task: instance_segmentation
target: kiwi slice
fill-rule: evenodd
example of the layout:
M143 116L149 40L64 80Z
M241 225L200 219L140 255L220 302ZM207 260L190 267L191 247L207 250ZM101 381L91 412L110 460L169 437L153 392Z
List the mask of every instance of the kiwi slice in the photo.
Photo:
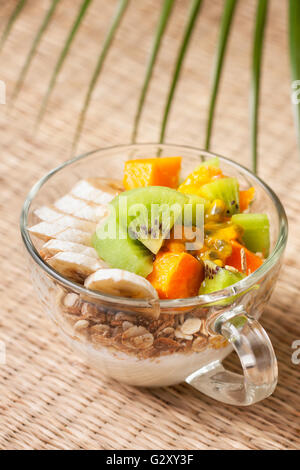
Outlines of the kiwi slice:
M102 226L97 229L92 238L92 244L99 256L113 268L123 269L137 274L143 277L147 277L152 272L153 266L153 255L138 241L132 239L128 235L119 225L114 218L109 217ZM110 223L111 227L115 227L115 231L109 233Z
M226 205L227 211L227 215L231 215L239 212L239 184L237 178L233 177L226 177L224 178L220 178L210 183L205 184L201 188L201 194L203 197L212 201L216 199L220 199L224 201Z
M266 214L254 213L242 213L233 215L232 220L233 223L243 228L243 232L242 239L246 247L251 251L255 253L257 252L261 252L265 258L268 256L270 247L270 233L269 226L270 226L268 217Z
M147 187L137 188L122 193L118 196L110 203L116 209L116 216L119 223L125 230L127 229L130 237L139 241L145 245L152 253L156 254L161 247L165 238L167 238L174 224L182 214L184 205L188 200L187 196L171 188L159 186L149 186Z
M217 291L221 290L234 284L238 282L246 276L242 273L229 271L228 269L220 267L211 261L206 260L204 263L205 269L205 276L204 280L201 285L199 292L200 295L204 294L208 294Z
M196 167L196 171L197 170L202 167L206 167L211 166L218 168L219 168L220 164L219 163L219 159L218 157L214 157L207 160L206 160Z

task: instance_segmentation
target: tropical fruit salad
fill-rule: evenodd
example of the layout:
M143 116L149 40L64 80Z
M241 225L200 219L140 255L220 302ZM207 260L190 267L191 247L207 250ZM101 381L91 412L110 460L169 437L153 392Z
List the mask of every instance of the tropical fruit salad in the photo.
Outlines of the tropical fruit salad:
M179 382L203 364L225 356L230 349L224 337L212 334L206 326L209 308L200 303L194 307L180 307L168 310L160 300L188 298L217 291L233 285L260 267L269 252L269 223L267 214L251 213L251 205L255 198L255 188L241 189L238 180L223 173L217 157L201 163L185 178L181 178L181 157L161 157L126 161L122 181L95 176L78 181L67 194L52 202L52 205L39 207L34 211L37 223L29 228L42 258L55 270L68 279L104 295L96 297L56 284L59 291L56 305L49 308L62 328L79 348L82 342L87 344L91 360L113 377L137 385L166 385ZM148 308L142 308L137 301L127 306L124 298L147 299Z
M79 181L68 194L53 202L52 206L38 208L34 213L41 221L29 229L31 233L45 242L41 248L40 253L50 266L69 279L84 284L87 288L124 297L171 299L192 297L217 291L234 284L257 269L269 254L269 222L266 214L250 213L250 206L256 195L253 187L240 191L238 178L226 176L220 168L218 157L200 164L184 180L180 182L181 157L163 157L132 160L125 162L123 182L95 177Z

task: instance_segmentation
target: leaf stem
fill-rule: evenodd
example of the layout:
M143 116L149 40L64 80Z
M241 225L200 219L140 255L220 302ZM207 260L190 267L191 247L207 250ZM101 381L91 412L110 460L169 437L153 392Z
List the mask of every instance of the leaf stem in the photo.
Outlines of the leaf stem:
M220 32L217 47L217 51L216 55L214 68L213 73L212 86L211 90L209 107L207 124L206 128L206 132L205 149L209 151L211 138L214 115L221 74L223 64L227 45L232 21L237 2L237 0L226 0L220 26Z
M21 89L30 66L31 62L35 55L38 46L40 42L42 37L48 26L58 4L62 0L52 0L51 4L45 15L41 25L34 39L30 50L26 58L15 87L12 96L12 100L16 99Z
M93 91L98 79L111 44L114 38L119 25L127 7L130 0L119 0L117 10L103 44L96 66L89 84L87 94L86 94L82 110L81 110L74 138L72 145L72 154L75 151L83 126L87 110L90 103Z
M260 74L262 57L264 33L268 8L268 0L258 0L257 6L254 39L253 45L252 68L251 93L250 106L251 132L252 167L253 172L257 173L257 150L258 128L258 115L259 101L260 79Z
M49 83L47 91L42 103L37 119L38 124L42 119L46 110L47 104L56 82L58 76L72 43L79 27L92 0L83 0L78 13L72 26L59 57L52 75Z
M185 28L184 33L177 57L173 74L164 110L160 134L159 142L163 143L164 139L169 115L174 95L180 74L183 62L189 43L193 29L195 23L201 6L202 0L192 0L190 10Z
M296 90L292 97L293 108L294 114L294 119L296 130L299 148L300 150L300 101L299 97L300 77L300 12L300 4L299 0L289 0L289 16L288 20L289 28L289 38L290 58L291 72L292 88Z
M164 0L160 16L155 34L154 40L146 71L144 82L140 95L137 109L134 121L131 143L135 143L141 116L149 85L152 76L153 70L160 47L162 38L166 27L174 4L174 0Z
M8 38L10 32L17 18L21 12L27 1L28 0L19 0L16 6L8 20L8 21L1 37L0 42L0 51L1 51L7 38Z

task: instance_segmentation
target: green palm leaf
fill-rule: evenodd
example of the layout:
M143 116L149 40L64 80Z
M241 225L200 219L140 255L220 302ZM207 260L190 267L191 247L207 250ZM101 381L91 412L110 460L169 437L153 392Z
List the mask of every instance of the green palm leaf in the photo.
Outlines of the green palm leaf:
M210 142L211 138L213 121L218 91L222 68L223 64L232 21L233 15L237 4L237 0L226 0L220 26L220 32L218 42L214 68L213 73L212 86L209 105L208 118L206 130L206 135L205 148L208 150L210 146Z
M0 51L1 51L4 44L17 18L21 12L26 3L27 0L19 0L16 6L8 20L8 21L1 37L0 42Z
M153 44L149 60L147 67L143 86L139 98L137 110L134 121L132 137L131 142L135 143L139 124L150 81L152 76L153 70L160 47L162 38L170 16L172 8L174 4L174 0L164 0L160 16L156 30Z
M37 122L41 121L45 112L47 105L49 99L56 82L59 73L62 67L78 29L92 0L83 0L78 13L72 26L62 50L57 62L49 83L49 85L46 94L42 103L40 111L38 115Z
M14 100L17 96L23 84L32 60L34 57L38 46L41 40L43 35L47 28L53 15L58 4L62 0L52 0L52 3L49 8L45 15L41 25L34 39L30 50L27 56L19 76L17 83L13 92L12 99Z
M260 90L260 72L262 56L264 33L268 7L268 0L258 0L256 16L256 21L253 47L252 70L251 97L250 105L251 125L251 136L252 158L252 169L255 174L257 170L257 148L258 126L259 88Z
M92 76L84 102L82 110L80 114L76 131L72 147L72 152L74 152L81 133L85 118L86 113L91 99L94 88L96 84L107 54L109 49L124 13L128 5L129 0L119 0L118 8L106 37L103 44L100 55L97 62L95 69Z
M299 90L300 84L300 16L300 4L299 0L289 0L289 39L290 53L291 71L292 87ZM300 148L300 110L299 95L299 91L297 91L297 96L293 96L294 117L299 146Z
M202 1L203 0L192 0L191 6L184 32L183 38L181 43L176 61L172 79L166 103L164 111L160 134L160 142L162 143L164 140L167 123L172 102L181 70L182 65L188 45L190 40L194 25L198 15Z

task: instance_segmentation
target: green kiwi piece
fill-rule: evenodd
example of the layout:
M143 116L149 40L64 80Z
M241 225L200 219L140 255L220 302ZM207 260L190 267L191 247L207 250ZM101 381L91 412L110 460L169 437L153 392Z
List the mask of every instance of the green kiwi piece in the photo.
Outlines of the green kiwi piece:
M218 168L219 168L220 164L219 162L219 158L218 157L214 157L207 160L206 160L196 167L196 171L197 170L202 167L212 166Z
M256 213L243 213L239 214L232 215L232 222L238 226L242 227L243 231L242 239L246 247L251 251L255 253L257 252L261 252L265 258L268 256L270 247L270 226L268 217L266 214Z
M205 278L201 285L199 292L200 295L207 294L224 289L242 280L245 276L244 274L237 272L233 272L226 269L220 267L211 261L204 261L205 269Z
M216 199L220 199L224 201L226 205L227 209L227 215L231 215L239 212L239 184L237 178L233 177L227 177L225 178L220 178L210 183L205 184L201 188L201 194L203 197L212 201Z
M116 209L116 216L119 223L124 229L127 228L130 237L139 241L149 249L152 253L156 254L161 247L165 238L167 238L175 222L182 216L184 204L189 200L187 196L173 189L160 186L149 186L147 187L133 189L122 193L118 196L110 203Z
M153 255L138 241L132 239L128 235L119 225L113 217L109 217L102 226L98 227L92 238L92 244L99 256L113 268L123 269L137 274L143 277L147 277L153 270ZM109 233L110 223L113 230ZM113 229L115 226L115 232Z

